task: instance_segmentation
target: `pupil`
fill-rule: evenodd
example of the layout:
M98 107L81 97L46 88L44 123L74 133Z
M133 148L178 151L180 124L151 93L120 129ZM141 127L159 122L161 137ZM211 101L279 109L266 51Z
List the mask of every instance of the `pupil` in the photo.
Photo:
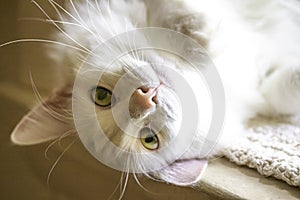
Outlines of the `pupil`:
M146 143L150 143L154 141L154 138L151 136L147 137L146 136L145 141Z
M105 99L107 96L107 92L102 90L98 92L98 99L101 100Z

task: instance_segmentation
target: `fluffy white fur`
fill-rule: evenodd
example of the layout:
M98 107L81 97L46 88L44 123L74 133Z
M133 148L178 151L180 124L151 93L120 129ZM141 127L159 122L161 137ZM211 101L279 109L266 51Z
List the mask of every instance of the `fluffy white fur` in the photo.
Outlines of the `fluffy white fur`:
M221 143L228 145L227 140L232 140L244 131L243 123L252 116L258 113L263 114L296 114L300 112L300 45L300 10L300 3L295 0L247 0L243 1L231 0L183 0L122 0L96 1L69 2L65 10L59 8L64 17L61 23L56 23L61 27L56 39L63 42L77 47L82 51L63 46L57 46L53 55L58 63L68 63L70 69L76 72L81 66L88 65L88 71L101 70L104 63L120 48L133 48L126 41L122 41L123 47L117 46L109 48L107 52L97 52L97 47L108 39L121 33L143 27L161 27L173 29L189 36L205 47L218 69L224 84L227 97L227 115ZM132 79L140 81L140 85L149 83L156 84L162 80L172 88L172 78L164 73L164 69L156 66L149 72L136 67L158 61L167 63L177 70L179 62L156 52L140 54L136 52L129 55L110 67L111 74L106 74L100 83L112 90L120 75L131 70ZM191 167L186 169L180 164L182 160L203 159L199 152L202 140L197 140L181 158L181 161L170 164L170 170L165 169L152 173L157 177L169 182L180 185L187 185L196 182L206 165L199 164L201 170ZM158 96L160 105L152 115L165 123L163 131L166 136L160 140L167 143L175 131L180 120L179 111L175 105L176 99L168 87L163 87ZM123 134L114 121L111 110L96 110L99 122L103 126L105 134L117 145L126 150L140 152L145 151L137 140ZM170 151L163 154L153 154L149 157L130 158L135 167L143 169L147 165L157 165L167 163L173 160L174 152ZM33 137L21 137L22 134L32 135L36 133L28 125L25 131L24 126L18 125L11 138L15 143L26 144L44 141L45 139L27 142ZM84 87L81 92L87 96L79 100L82 104L82 115L85 116L84 107L93 105L87 97L88 88L94 87L93 83L89 83L87 79L83 79ZM189 68L183 69L183 73L193 86L194 90L199 91L198 84ZM87 139L100 154L107 146L92 137ZM28 122L27 118L34 118L34 110L21 123ZM56 104L50 101L52 106L61 105L61 101L55 100ZM116 154L108 151L107 158ZM197 98L201 99L202 94L196 92ZM176 177L173 172L177 171L181 177ZM70 106L64 104L64 108L70 110ZM120 115L124 107L120 103ZM166 42L157 37L157 42ZM145 123L142 118L138 123ZM132 131L136 131L131 127L127 127ZM92 116L86 116L87 121ZM196 172L191 176L189 172ZM91 124L90 129L94 128Z

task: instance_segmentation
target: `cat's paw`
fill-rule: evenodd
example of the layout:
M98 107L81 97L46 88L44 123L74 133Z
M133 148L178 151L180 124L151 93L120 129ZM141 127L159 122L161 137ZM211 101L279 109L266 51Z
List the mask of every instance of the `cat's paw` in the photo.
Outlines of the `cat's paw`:
M260 90L262 94L271 107L276 113L281 114L286 114L291 115L300 114L300 67L293 67L295 68L288 67L283 68L274 68L268 72L266 76L260 85Z

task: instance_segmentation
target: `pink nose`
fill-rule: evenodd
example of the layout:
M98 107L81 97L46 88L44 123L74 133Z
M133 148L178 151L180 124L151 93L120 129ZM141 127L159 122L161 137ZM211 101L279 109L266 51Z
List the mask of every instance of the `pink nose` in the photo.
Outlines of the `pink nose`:
M156 96L157 94L157 88L145 87L144 86L135 90L130 99L129 104L129 112L131 116L131 117L136 118L142 117L143 116L153 109L156 106L157 102Z

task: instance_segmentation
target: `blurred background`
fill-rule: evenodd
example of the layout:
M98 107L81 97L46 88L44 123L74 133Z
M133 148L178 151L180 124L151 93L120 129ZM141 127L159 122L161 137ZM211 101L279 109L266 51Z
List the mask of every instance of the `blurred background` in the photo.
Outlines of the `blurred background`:
M10 84L8 85L15 84L26 88L31 85L29 79L29 72L32 72L36 83L42 91L49 90L55 81L56 77L55 70L55 66L51 65L47 56L47 52L45 50L46 44L35 42L19 42L4 47L0 49L1 53L1 83ZM13 0L9 1L1 1L1 31L0 39L2 44L11 41L25 38L34 39L49 39L54 30L53 26L50 24L42 21L45 17L42 12L38 9L36 5L29 0ZM55 16L54 12L47 1L39 1L38 4L51 16ZM58 3L62 3L62 1L58 1Z

